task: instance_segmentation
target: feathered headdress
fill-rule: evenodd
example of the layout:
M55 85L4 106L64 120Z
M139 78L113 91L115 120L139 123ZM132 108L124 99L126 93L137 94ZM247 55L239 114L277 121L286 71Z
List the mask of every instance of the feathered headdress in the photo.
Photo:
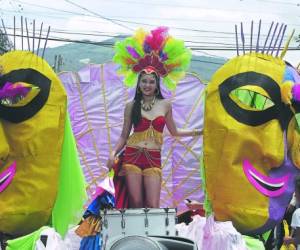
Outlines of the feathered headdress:
M168 34L168 27L159 27L149 33L148 33L142 29L137 30L134 36L126 38L123 42L116 42L115 47L115 56L113 57L113 61L121 66L119 73L125 76L124 82L126 86L131 87L135 85L137 81L138 74L142 71L149 73L154 72L159 76L163 78L164 83L169 90L174 90L179 80L183 78L191 60L191 51L185 47L183 41L175 39Z

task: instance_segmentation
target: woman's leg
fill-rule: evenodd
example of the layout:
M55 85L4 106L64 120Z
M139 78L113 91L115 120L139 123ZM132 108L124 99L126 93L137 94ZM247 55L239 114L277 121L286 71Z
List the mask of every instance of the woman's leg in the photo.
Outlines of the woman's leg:
M142 176L141 174L133 173L127 173L126 178L126 184L129 194L129 207L132 208L139 208L143 207L143 193Z
M145 206L151 208L159 208L160 197L161 185L161 176L157 175L148 175L143 177L144 179L145 200Z

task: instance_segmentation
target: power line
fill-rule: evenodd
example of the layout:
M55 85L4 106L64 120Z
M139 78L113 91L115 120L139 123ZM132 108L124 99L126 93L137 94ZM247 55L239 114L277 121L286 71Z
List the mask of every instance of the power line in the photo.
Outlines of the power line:
M183 28L185 27L168 26L171 28L180 30L189 31L199 32L206 33L218 34L229 35L231 36L235 33L231 32L227 32L208 30L197 29ZM113 18L105 18L106 21L107 20L117 22L125 23L129 23L137 25L141 25L148 26L156 27L158 25L156 24L152 24L140 22L131 21L119 19ZM87 16L92 17L91 15L84 15L79 13L79 15ZM94 22L89 20L85 20L85 22L91 22L95 23ZM296 24L291 24L295 26L300 26L300 25ZM101 16L101 19L104 19L104 17ZM134 29L128 28L132 31ZM225 37L221 37L219 38L223 38ZM120 23L117 24L120 25ZM215 38L215 37L216 36L212 37ZM64 0L66 1L68 0Z
M82 35L91 36L102 36L113 37L117 36L121 38L124 38L129 36L132 34L126 33L122 34L118 33L111 33L98 31L94 31L92 30L88 32L72 31L67 30L63 29L52 29L52 33L72 34ZM234 39L234 33L231 33L227 35L229 36L220 36L214 35L208 36L210 35L188 35L188 37L200 38L219 39L230 39L230 40ZM245 37L250 37L250 34L245 34ZM185 37L187 36L179 35L177 37ZM196 41L192 41L184 40L187 42L194 42ZM261 35L261 37L266 37L266 35ZM211 31L209 32L213 33L216 31ZM255 35L254 38L256 37Z
M224 32L209 30L192 29L186 28L173 26L169 26L167 27L180 30L188 31L201 32L206 33L221 34L232 35L235 33L231 32ZM135 24L140 25L156 27L157 25L158 24L153 24L138 22L124 20L116 19L110 19L112 20L120 22ZM87 22L91 22L95 23L95 22L87 20L84 21ZM135 29L131 29L132 32Z
M147 17L129 16L113 16L109 17L114 19L117 18L119 19L117 20L127 21L122 19L122 18L131 19L138 19L155 20L174 21L192 22L207 23L227 23L236 24L240 22L241 21L236 21L218 20L212 20L194 19L181 18L167 17L159 17L155 18L151 17ZM284 23L287 25L296 26L300 26L300 24L296 23ZM262 22L263 25L269 25L272 23L270 22Z
M126 34L120 35L116 33L112 33L111 35L106 32L93 31L91 31L95 33L79 32L72 32L67 30L61 29L53 29L54 34L55 33L70 34L78 35L95 36L99 36L116 37L114 36L124 37L124 38L130 35L131 34ZM203 36L197 35L199 36L193 36L189 35L189 37L199 37L215 39L233 39L233 34L235 33L229 33L228 31L228 37L222 36ZM210 33L215 33L215 31L210 31L206 30L205 32ZM194 41L190 41L186 40L186 42L196 42ZM200 30L199 32L201 32ZM18 28L17 29L18 31Z
M94 36L103 37L114 37L117 35L112 35L104 34L100 32L94 33L75 32L71 32L63 30L53 30L52 34L53 33L67 34L78 35ZM185 40L185 42L195 44L200 44L199 47L202 44L217 45L230 46L235 48L233 43L226 43L214 42L210 41L210 42L197 41ZM63 41L65 41L69 42L76 41L81 41L83 40L79 40L73 39L75 40L67 39ZM92 41L91 45L99 42ZM215 36L212 37L206 36L213 39L215 39ZM214 31L205 31L208 32L216 32ZM61 39L59 36L57 39ZM233 37L230 38L233 39ZM99 33L101 34L97 34L98 33ZM234 33L230 34L231 35Z
M64 1L69 3L73 5L90 13L101 18L111 22L117 25L130 30L132 31L133 29L129 27L128 26L118 22L115 20L111 19L99 14L84 7L69 0L64 0Z
M115 33L111 33L101 32L98 31L94 33L75 32L67 31L69 30L57 29L52 29L51 32L52 34L55 33L61 34L76 35L91 36L96 37L94 36L103 37L109 37L113 38L117 36L119 38L125 38L129 35L124 36L126 35L121 36ZM5 27L9 30L13 30L13 28L11 27ZM17 31L18 31L21 29L19 28L14 29ZM41 30L37 29L35 30L38 32Z
M108 18L89 10L88 9L70 1L71 0L64 0L80 8L93 14L94 16L76 12L61 10L47 7L34 4L36 6L47 9L53 9L57 11L70 13L73 14L84 16L92 17L96 16L101 18L102 19L112 22L117 25L124 27L132 31L133 29L122 23L128 23L138 25L151 26L156 28L157 24L152 24L134 21L125 20L114 18ZM168 26L171 28L181 30L199 32L213 33L222 34L228 34L232 35L234 33L232 32L228 32L214 31L197 29L183 28L185 27ZM24 3L22 1L18 1L22 3ZM155 19L159 21L159 18ZM300 26L300 25L296 24L296 26Z
M193 59L192 57L191 61L197 62L210 63L211 64L222 65L225 63L220 63L216 62L203 60L199 59Z
M127 29L134 30L127 26L122 23L128 23L138 25L152 26L154 27L158 25L156 24L152 24L140 22L137 22L112 18L105 17L94 12L89 10L86 8L68 0L65 0L65 1L74 5L77 7L89 12L90 13L99 17L102 19L107 20L123 27L125 26ZM180 30L206 33L219 34L228 35L232 36L233 32L224 32L207 30L195 29L184 28L182 27L171 26L171 28ZM92 17L92 15L87 15L83 13L79 12L67 11L61 9L57 9L43 6L34 4L30 4L38 7L58 11L56 12L61 12L83 16L87 16ZM25 2L18 0L18 2L26 4ZM214 36L213 39L216 39L216 36ZM300 26L297 23L296 26ZM226 38L227 39L233 39L231 38ZM225 38L226 37L224 37L221 39Z
M214 36L195 35L187 35L190 37L200 37L204 38L223 39L233 39L234 37L234 32L222 32L211 30L197 30L193 29L193 31L197 31L199 33L203 32L204 33L218 34L220 33L224 35L229 35L227 36L219 36L213 35ZM90 31L96 33L78 32L72 32L67 30L59 29L55 29L56 31L60 30L61 31L65 31L66 34L78 34L76 33L83 35L97 35L97 33L101 33L102 32L96 31ZM191 29L174 27L172 28L178 29L182 29L188 31ZM128 33L125 34L122 34L122 36L126 37L132 35ZM248 35L250 38L250 34L245 33L246 38ZM136 24L145 24L143 23L133 22ZM85 20L87 22L91 22L95 23L93 21ZM122 21L126 22L130 22L128 21L122 20ZM262 37L266 37L266 35L262 35ZM115 36L120 34L115 33ZM153 26L158 26L156 25L150 25ZM150 24L146 24L144 25L148 25ZM132 21L131 23L133 23Z
M51 33L69 34L78 35L96 36L107 37L116 37L114 36L107 35L101 34L97 34L102 32L98 32L95 34L90 33L78 32L71 32L63 30L53 30L55 31ZM235 47L233 43L225 43L215 42L209 41L211 42L193 41L187 40L184 42L195 44L202 44L217 45L221 45L225 47L226 49L229 48L225 46L228 46L232 48L235 49ZM59 37L55 38L54 36L55 39L61 39L59 40L55 40L58 41L73 42L78 41L76 42L80 42L83 40L79 40L73 39L75 40L69 39L60 40L63 38ZM214 31L210 31L206 30L207 31L202 30L198 30L199 32L203 32L218 33ZM97 44L100 42L90 41L89 40L90 44ZM200 46L204 49L208 49L204 46L198 45L198 47ZM196 49L198 48L195 46L190 46L189 47ZM233 33L225 32L228 33L230 35L234 34ZM213 49L216 49L216 47L213 47ZM214 37L209 37L212 38L216 38ZM233 38L234 37L230 38L233 39ZM107 46L109 45L104 45Z
M52 34L56 34L75 35L91 36L96 37L104 37L115 38L122 39L128 37L126 36L122 36L105 34L105 33L100 34L94 33L73 32L72 32L61 30L52 29ZM203 44L216 45L233 46L235 45L234 42L230 43L218 42L212 41L208 42L204 41L200 41L184 40L185 43L196 44ZM9 30L11 30L14 28L9 27L5 27ZM36 32L40 32L37 28ZM15 29L18 30L20 29ZM211 38L213 38L212 36ZM233 38L232 39L233 41Z
M43 8L49 10L53 10L57 12L67 13L69 14L82 16L91 17L95 17L95 15L88 15L81 12L67 11L62 9L58 9L44 6L36 4L28 3L19 0L15 0L23 4L28 4L26 5L34 6L39 8ZM156 17L155 20L175 20L187 22L194 22L215 23L237 23L233 21L204 20L200 19L196 19L176 18L168 18ZM122 16L115 16L113 17L106 17L110 21L115 19L119 21L125 21L127 20L116 19L116 18L145 19L151 20L154 18L150 17L141 17L133 16L135 17L129 16L130 17ZM62 16L57 13L53 13L52 12L53 16L48 14L51 14L48 12L42 14L44 15L43 16L53 17L68 18L64 15L62 15ZM9 12L20 13L20 11L15 11L5 10L3 11ZM23 12L21 13L31 13L36 14L36 12L21 11ZM294 24L286 23L287 25L300 26L299 24ZM269 22L265 22L264 24L270 24ZM38 12L41 14L43 13ZM255 0L258 1L260 0Z
M109 18L113 19L111 20L115 19L119 21L125 22L130 21L125 19L125 18L130 19L140 19L153 20L158 21L156 20L169 21L177 21L185 22L206 23L230 23L235 24L238 22L232 21L212 20L193 19L179 18L163 18L161 17L153 19L153 17L146 17L118 16L114 16ZM44 17L54 18L57 19L57 18L64 19L68 19L67 15L57 13L41 12L38 13ZM101 22L101 18L99 21L85 20L83 21L85 22L96 23L105 23L103 19L102 22ZM286 25L300 27L300 24L296 23L285 23ZM24 11L21 12L24 14L36 14L36 12ZM4 12L13 13L20 13L15 11L10 10L3 10ZM92 15L87 15L81 14L77 14L84 17L96 17ZM272 23L268 22L263 22L263 25L269 25ZM228 38L223 36L221 37L218 38ZM212 30L209 32L218 32ZM153 24L152 26L158 26L154 24ZM249 35L250 37L250 34L246 34L244 35ZM230 32L229 32L231 34L235 34ZM125 35L129 35L128 33Z
M69 43L73 42L74 43L88 44L100 46L109 47L113 47L115 43L102 41L103 42L90 41L82 40L70 39L55 37L52 36L48 38L48 40L53 41L67 42ZM228 51L236 51L236 47L234 46L186 46L189 48L194 51L205 50ZM289 50L300 50L300 47L289 47ZM9 36L13 36L13 34L8 34L10 33L6 34ZM45 38L41 36L41 40L45 40ZM245 46L245 50L249 50L249 48ZM21 35L14 35L17 37L21 37ZM34 38L31 36L27 37L30 38ZM279 49L283 49L283 46L282 48Z

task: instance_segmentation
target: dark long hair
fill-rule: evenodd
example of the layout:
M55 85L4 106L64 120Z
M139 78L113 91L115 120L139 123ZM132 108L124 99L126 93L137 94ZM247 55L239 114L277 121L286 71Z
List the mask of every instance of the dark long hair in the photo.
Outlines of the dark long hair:
M140 80L143 75L147 73L144 72L141 72L138 76L138 78L136 90L135 94L134 101L131 114L131 119L135 127L140 121L141 119L141 107L142 93L139 86ZM164 98L161 92L160 85L160 78L154 73L150 73L155 77L156 83L156 87L157 91L156 96L157 99L164 99Z

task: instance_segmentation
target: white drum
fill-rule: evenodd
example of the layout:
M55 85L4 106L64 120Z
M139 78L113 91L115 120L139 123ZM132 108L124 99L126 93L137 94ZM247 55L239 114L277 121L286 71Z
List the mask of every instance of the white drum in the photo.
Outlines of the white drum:
M118 209L107 210L101 211L102 221L102 229L101 233L103 242L107 242L110 238L114 238L116 236L124 236L137 235L146 236L150 235L169 236L175 236L177 235L175 226L176 222L176 208L139 208L137 209Z
M133 235L131 236L117 236L110 239L107 245L103 245L102 250L159 250L198 250L197 245L192 241L186 238L170 236L143 236Z

